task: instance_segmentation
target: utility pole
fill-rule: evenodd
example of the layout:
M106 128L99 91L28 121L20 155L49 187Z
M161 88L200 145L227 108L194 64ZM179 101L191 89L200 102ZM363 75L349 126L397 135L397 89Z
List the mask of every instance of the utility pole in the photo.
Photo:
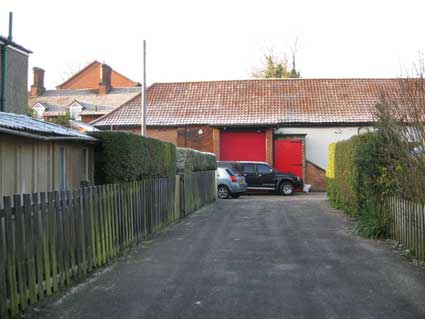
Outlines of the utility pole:
M146 40L143 40L143 80L142 87L141 102L142 116L141 121L142 119L141 135L143 136L147 136L146 120L147 102L146 78Z

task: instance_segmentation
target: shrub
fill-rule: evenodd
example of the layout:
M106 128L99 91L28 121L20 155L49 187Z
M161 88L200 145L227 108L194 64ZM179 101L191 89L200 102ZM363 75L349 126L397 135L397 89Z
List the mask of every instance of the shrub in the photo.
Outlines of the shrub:
M378 132L355 136L349 140L340 142L330 146L328 170L327 174L328 188L327 192L332 206L344 210L348 215L356 217L357 221L356 231L361 234L373 237L380 237L386 234L386 230L387 222L382 208L384 198L393 194L396 188L396 181L391 171L392 171L390 157L386 149L386 141L384 136Z
M182 148L178 147L176 156L177 160L177 171L182 173L187 172L201 171L214 170L216 169L216 158L215 154L202 152L187 148Z
M96 147L95 162L95 178L96 184L114 183L140 180L145 178L166 177L176 175L176 149L175 145L167 142L163 142L156 139L143 137L132 133L120 132L103 131L90 134L101 141Z

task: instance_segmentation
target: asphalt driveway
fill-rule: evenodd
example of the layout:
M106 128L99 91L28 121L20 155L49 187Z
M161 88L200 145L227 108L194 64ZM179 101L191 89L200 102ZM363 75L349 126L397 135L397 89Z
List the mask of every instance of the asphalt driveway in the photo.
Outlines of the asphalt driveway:
M369 240L352 235L350 222L346 217L330 208L323 194L310 194L286 198L278 196L244 196L237 200L224 200L203 209L180 223L169 228L152 240L133 250L116 264L97 273L86 282L73 288L64 294L51 299L28 316L34 318L115 318L178 319L239 318L243 319L312 318L398 318L425 318L425 271L411 264L387 243Z

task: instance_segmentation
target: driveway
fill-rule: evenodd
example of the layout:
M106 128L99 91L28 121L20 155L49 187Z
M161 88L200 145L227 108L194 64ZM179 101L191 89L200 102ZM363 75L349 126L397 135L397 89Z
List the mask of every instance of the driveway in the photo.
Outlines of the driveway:
M308 194L289 198L278 196L244 196L237 200L223 200L203 209L133 250L116 264L97 273L87 281L44 303L28 317L35 318L115 318L178 319L239 318L244 319L315 318L392 318L396 319L425 318L425 272L410 263L386 243L364 239L353 235L350 230L351 223L345 216L330 208L323 194Z

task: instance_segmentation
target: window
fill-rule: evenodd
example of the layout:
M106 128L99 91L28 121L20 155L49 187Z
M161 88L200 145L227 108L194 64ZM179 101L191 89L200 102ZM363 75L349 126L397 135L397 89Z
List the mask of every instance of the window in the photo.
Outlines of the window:
M234 172L230 169L226 169L226 173L227 172L229 176L235 176Z
M59 185L61 190L65 190L66 188L66 166L65 149L64 147L60 147L59 152Z
M74 120L81 120L81 114L82 108L80 104L74 103L69 108L70 117Z
M255 165L253 164L243 164L242 169L243 172L246 173L251 174L249 173L253 173L257 172L255 170Z
M82 180L87 181L89 180L88 164L88 150L87 148L83 148L82 151Z
M265 165L257 165L257 172L263 174L267 174L271 173L271 168L269 166Z
M44 114L45 110L46 110L44 106L38 103L33 107L33 109L35 118L42 120L44 119Z

